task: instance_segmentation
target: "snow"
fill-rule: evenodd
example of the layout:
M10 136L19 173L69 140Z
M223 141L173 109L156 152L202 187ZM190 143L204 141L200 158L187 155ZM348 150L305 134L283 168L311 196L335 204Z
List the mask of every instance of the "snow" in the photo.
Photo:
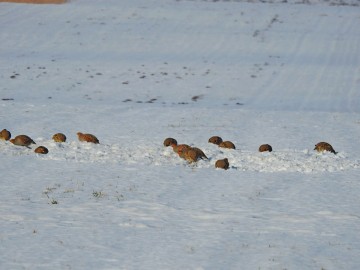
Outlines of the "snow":
M250 3L238 1L183 1L131 0L115 1L75 0L63 5L32 5L0 3L0 41L0 130L6 127L13 135L26 134L50 150L47 155L36 154L30 149L0 141L1 196L0 201L0 269L333 269L357 269L360 264L360 205L359 192L360 144L360 54L359 1L295 3ZM166 137L201 148L210 159L190 164L162 145ZM214 134L233 142L237 149L223 149L207 142ZM94 134L101 140L99 145L77 142L77 131ZM322 140L331 143L338 154L314 152L314 145ZM230 170L214 169L215 160L229 158ZM69 139L62 145L51 140L52 134L63 132ZM266 142L274 148L272 153L258 153L258 147Z

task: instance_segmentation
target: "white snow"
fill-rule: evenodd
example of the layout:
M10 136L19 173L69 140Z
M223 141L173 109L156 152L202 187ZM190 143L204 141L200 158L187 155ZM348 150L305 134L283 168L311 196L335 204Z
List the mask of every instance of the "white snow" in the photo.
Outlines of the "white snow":
M359 1L316 1L264 3L233 1L124 0L118 1L74 0L64 5L40 5L0 3L0 130L6 127L13 135L26 134L50 150L48 155L39 155L27 148L0 141L0 269L325 269L358 269L360 264L360 184L359 180L360 162L360 12ZM201 148L210 159L190 164L162 145L167 136ZM237 150L223 149L207 142L214 134L233 142ZM94 134L101 140L99 145L77 142L77 131ZM338 154L314 152L314 145L322 140L331 143ZM214 167L215 160L229 158L230 169L226 171ZM69 138L65 144L54 143L51 136L61 131ZM258 153L258 147L266 142L273 146L273 153Z

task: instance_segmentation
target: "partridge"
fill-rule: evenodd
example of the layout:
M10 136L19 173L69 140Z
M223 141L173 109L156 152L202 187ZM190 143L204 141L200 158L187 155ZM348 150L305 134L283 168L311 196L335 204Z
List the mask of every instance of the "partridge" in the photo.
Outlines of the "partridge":
M223 142L222 138L218 136L211 136L213 137L209 138L208 142L211 143L218 145Z
M10 142L14 144L14 145L23 146L30 148L29 145L34 144L36 144L31 138L26 135L19 135L14 138L15 139L10 139Z
M218 159L215 163L215 167L218 168L225 169L226 171L229 167L229 163L227 158L219 160Z
M184 154L183 157L184 159L191 163L193 162L197 162L200 157L198 152L196 150L192 149L188 149Z
M180 154L179 155L180 157L185 159L186 160L190 162L195 162L199 160L200 159L208 159L207 157L202 150L196 147L190 147Z
M179 155L179 156L183 156L185 152L191 148L189 145L185 144L175 145L177 144L172 144L171 146L173 147L173 151Z
M2 140L6 140L6 141L10 139L11 138L11 134L8 130L4 129L0 132L0 139Z
M259 147L259 152L264 152L269 151L267 152L272 152L272 148L271 145L267 144L264 144Z
M46 154L48 153L48 149L47 148L43 146L41 146L37 147L34 151L35 153L42 154Z
M166 147L170 146L174 144L177 145L177 141L173 138L166 138L163 143L165 147Z
M52 139L56 142L65 142L66 140L66 136L62 133L57 133L53 135Z
M199 158L204 159L208 159L208 158L201 149L200 149L196 147L192 147L191 149L193 150L198 154Z
M80 132L77 133L79 141L84 142L88 142L96 144L99 144L99 140L94 135L90 134L84 134Z
M321 152L327 151L332 153L337 154L333 148L329 143L325 142L320 142L316 144L314 150L318 150L316 151Z
M219 147L223 148L234 149L235 149L235 145L230 141L223 141L225 142L221 142L219 145Z

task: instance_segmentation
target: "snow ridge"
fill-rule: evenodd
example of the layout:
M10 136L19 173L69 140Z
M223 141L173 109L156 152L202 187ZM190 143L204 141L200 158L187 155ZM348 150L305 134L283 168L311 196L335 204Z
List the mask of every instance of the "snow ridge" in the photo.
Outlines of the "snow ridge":
M360 160L350 158L347 153L341 152L336 155L329 153L319 153L305 149L301 150L295 149L281 149L270 153L266 152L261 153L255 151L224 149L211 145L201 147L209 158L209 161L201 160L194 164L188 164L185 160L181 159L173 152L171 148L165 148L157 144L150 145L142 144L138 145L126 146L119 144L101 144L97 145L89 143L83 143L74 141L67 143L56 143L45 139L44 141L38 141L38 145L45 145L49 150L49 154L45 155L38 155L34 153L32 149L14 146L7 142L0 145L1 152L7 156L34 155L41 159L83 163L103 163L126 164L144 164L150 166L190 166L194 168L214 168L215 161L227 157L229 160L231 169L242 171L269 172L294 172L305 173L328 172L334 172L360 168Z

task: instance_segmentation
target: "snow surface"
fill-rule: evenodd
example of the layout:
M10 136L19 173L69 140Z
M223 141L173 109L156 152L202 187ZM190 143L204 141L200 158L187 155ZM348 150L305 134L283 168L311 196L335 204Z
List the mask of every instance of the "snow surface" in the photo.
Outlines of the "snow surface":
M358 269L360 264L360 169L360 9L357 1L326 2L250 3L235 1L111 0L106 1L76 0L64 5L32 5L0 3L0 118L0 129L7 128L13 135L26 134L49 149L49 155L39 155L28 149L0 141L1 194L0 199L0 269L327 269ZM189 165L162 144L166 136L201 148L210 159ZM213 134L235 143L237 150L222 149L207 142ZM77 142L77 131L95 134L101 140L99 145ZM314 146L319 141L330 142L339 154L314 152ZM230 170L214 169L215 160L229 158ZM69 138L65 144L53 143L51 136L61 131ZM258 153L258 147L264 143L272 144L272 153Z

